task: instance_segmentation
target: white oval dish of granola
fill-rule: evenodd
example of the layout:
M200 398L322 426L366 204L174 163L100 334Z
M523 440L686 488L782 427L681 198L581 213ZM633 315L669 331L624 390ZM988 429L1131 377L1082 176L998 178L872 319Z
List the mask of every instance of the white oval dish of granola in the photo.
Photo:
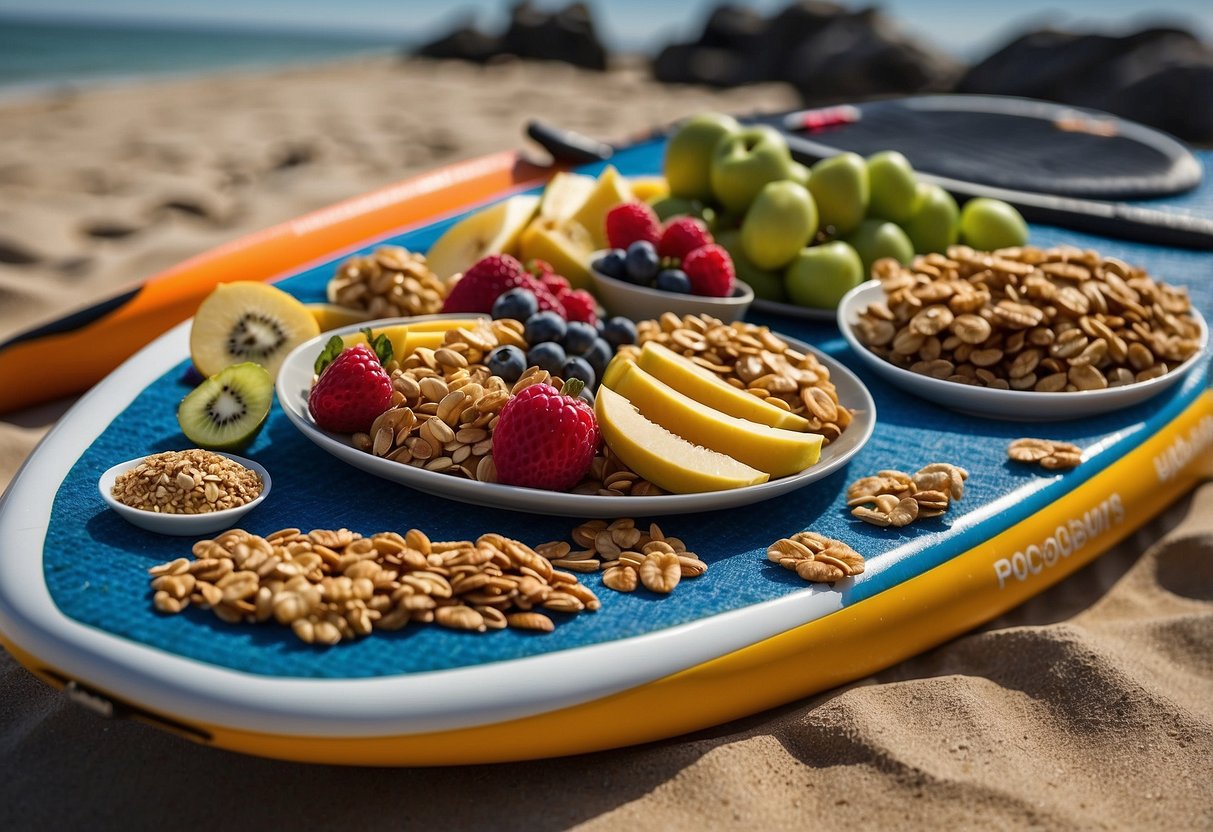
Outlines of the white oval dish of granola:
M853 412L852 422L838 438L823 447L819 461L802 472L744 488L693 494L661 494L642 496L608 496L547 491L473 480L398 462L358 449L351 436L323 431L315 423L307 408L307 396L313 382L315 358L330 336L356 333L368 324L358 324L325 333L300 345L286 357L276 383L277 398L289 420L314 444L346 463L372 474L424 492L467 503L541 514L586 517L648 516L717 510L751 504L789 493L825 477L842 467L864 446L873 432L876 417L874 400L859 379L842 364L806 344L780 335L793 349L812 354L829 369L840 403ZM406 322L411 319L389 319L370 323L373 329Z

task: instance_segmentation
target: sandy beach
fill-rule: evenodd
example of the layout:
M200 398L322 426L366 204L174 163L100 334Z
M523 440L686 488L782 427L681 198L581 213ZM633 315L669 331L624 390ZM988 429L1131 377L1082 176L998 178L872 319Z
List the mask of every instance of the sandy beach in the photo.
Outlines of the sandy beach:
M173 818L175 823L260 828L302 823L317 827L378 828L901 829L1206 829L1213 826L1213 502L1213 485L1206 484L1090 566L980 630L852 685L704 732L651 745L566 759L466 768L394 771L291 765L201 747L134 722L104 722L65 701L0 652L0 827L22 829L129 826L130 819ZM795 107L794 91L778 84L722 91L654 84L639 67L598 74L561 65L509 63L487 67L378 58L307 68L133 84L0 101L0 340L135 284L194 254L310 210L455 160L522 145L524 119L537 116L599 137L622 137L703 109L743 111ZM66 402L0 418L0 489L4 488Z

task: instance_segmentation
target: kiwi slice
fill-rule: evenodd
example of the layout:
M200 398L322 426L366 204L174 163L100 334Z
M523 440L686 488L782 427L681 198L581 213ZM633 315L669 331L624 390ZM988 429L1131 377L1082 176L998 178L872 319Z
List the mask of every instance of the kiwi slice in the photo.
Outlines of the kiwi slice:
M264 425L271 406L273 394L273 382L267 370L256 363L244 362L226 368L206 380L182 400L177 413L179 424L186 437L199 447L221 450L238 450L250 444Z
M234 364L247 361L262 365L274 378L286 355L297 345L319 334L319 325L306 306L285 292L267 284L250 281L238 281L219 285L198 307L191 330L190 343L191 358L203 376L211 376Z

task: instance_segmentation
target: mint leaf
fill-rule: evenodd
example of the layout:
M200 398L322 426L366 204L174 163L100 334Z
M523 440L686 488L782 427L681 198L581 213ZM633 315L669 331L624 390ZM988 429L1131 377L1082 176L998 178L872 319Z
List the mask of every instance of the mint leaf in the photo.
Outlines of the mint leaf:
M321 374L325 368L335 360L345 348L344 341L340 336L335 335L330 338L317 358L314 365L314 370L317 375Z
M384 334L374 335L371 329L368 327L360 330L365 336L369 344L379 360L381 364L386 366L392 359L393 355L393 348L390 339Z

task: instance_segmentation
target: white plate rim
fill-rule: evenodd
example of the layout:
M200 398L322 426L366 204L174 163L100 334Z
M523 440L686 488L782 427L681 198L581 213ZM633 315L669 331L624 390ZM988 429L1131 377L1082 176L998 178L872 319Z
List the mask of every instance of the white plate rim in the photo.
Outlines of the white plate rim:
M333 456L368 473L431 494L471 504L539 514L589 518L642 517L710 511L744 506L789 493L826 477L847 464L870 439L876 424L876 404L863 382L842 363L810 345L780 333L774 333L795 349L812 353L829 368L832 382L848 391L847 403L856 416L838 441L823 447L822 460L800 473L748 487L715 492L639 497L615 497L569 494L490 483L480 483L397 463L355 449L345 436L324 431L314 425L298 385L305 373L310 383L313 361L324 342L334 335L350 334L369 326L376 328L407 323L420 318L392 318L337 328L298 345L282 362L276 384L277 401L292 424L309 440Z
M841 300L836 315L837 324L844 338L857 357L877 374L904 390L939 405L962 412L1011 421L1027 420L1034 421L1063 420L1106 413L1146 401L1176 384L1207 355L1210 333L1207 323L1199 310L1193 305L1190 313L1200 329L1200 347L1190 358L1164 375L1142 382L1096 390L1049 393L1034 391L1004 390L966 385L915 373L890 363L871 352L858 339L853 329L862 308L885 297L879 280L869 280L848 292ZM919 390L931 390L938 394L933 397L927 397Z

